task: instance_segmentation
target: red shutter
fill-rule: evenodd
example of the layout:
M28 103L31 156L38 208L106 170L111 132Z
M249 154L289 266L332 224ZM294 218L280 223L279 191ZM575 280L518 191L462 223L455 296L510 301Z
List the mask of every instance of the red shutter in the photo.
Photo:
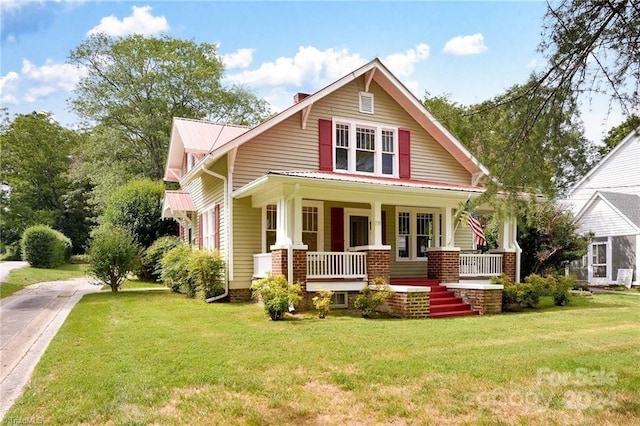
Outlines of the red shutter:
M411 167L410 144L410 131L401 129L398 131L399 147L399 177L402 179L411 179Z
M343 208L335 207L331 207L331 251L338 252L344 252L344 215Z
M332 120L320 119L318 121L319 149L319 171L333 171L333 158L332 135Z
M385 245L387 244L387 237L386 233L387 231L386 216L386 211L382 209L381 213L381 217L382 237L382 244Z
M214 207L214 237L213 235L214 241L214 249L219 250L220 248L220 206L221 205L217 204Z
M179 237L180 241L183 241L184 239L185 230L183 226L183 225L180 224L179 227Z
M201 214L199 215L198 216L198 247L199 249L203 249L203 215Z

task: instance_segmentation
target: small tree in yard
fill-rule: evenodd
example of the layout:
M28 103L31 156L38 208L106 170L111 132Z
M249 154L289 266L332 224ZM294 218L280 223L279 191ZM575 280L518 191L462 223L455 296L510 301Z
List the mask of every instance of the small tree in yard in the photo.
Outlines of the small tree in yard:
M269 314L272 320L280 320L289 307L301 301L301 289L299 284L290 284L283 275L276 275L258 280L252 284L251 288L253 292L253 297L261 299L264 304L265 311Z
M313 305L318 312L318 317L322 319L326 317L326 315L330 310L331 303L333 294L335 294L330 290L323 289L318 291L317 295L312 298Z
M135 270L139 263L140 250L129 231L121 227L109 226L104 226L96 231L89 250L89 273L100 282L111 287L112 292L117 292L129 273Z

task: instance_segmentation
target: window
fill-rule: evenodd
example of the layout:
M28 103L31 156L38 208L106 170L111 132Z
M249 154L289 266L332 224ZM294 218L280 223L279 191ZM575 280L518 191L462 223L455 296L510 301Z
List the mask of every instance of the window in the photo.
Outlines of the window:
M334 126L334 171L343 171L354 173L371 174L381 176L397 177L398 173L398 128L371 123L355 122L348 119L334 119Z
M593 277L596 278L607 278L607 244L603 242L604 243L596 243L592 244L592 255Z
M302 240L303 244L307 245L309 251L323 251L323 204L321 201L303 200L302 213ZM263 207L263 225L262 240L263 244L262 253L271 252L271 246L276 245L277 231L277 208L276 204L270 204Z
M218 245L219 245L219 206L217 205L205 211L202 216L202 226L203 248L208 249L219 249Z
M346 292L334 292L332 296L331 302L331 306L334 307L348 307L348 293Z
M440 241L440 221L441 215L437 214L433 211L425 211L424 209L408 208L399 208L397 214L397 258L400 260L419 260L427 258L427 249L434 246L436 241ZM435 235L437 229L439 234Z
M266 206L266 229L265 233L266 237L266 251L269 252L271 251L270 247L275 244L276 238L276 233L277 225L276 221L277 217L277 209L276 205L272 204Z

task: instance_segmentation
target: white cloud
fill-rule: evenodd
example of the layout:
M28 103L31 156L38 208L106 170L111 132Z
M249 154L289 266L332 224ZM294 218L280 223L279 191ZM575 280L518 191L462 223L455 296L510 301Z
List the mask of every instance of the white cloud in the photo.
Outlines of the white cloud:
M443 52L455 55L471 55L485 52L488 48L484 43L484 39L482 33L476 33L476 34L464 36L458 36L454 37L448 41L443 48Z
M21 72L23 76L31 80L35 80L39 83L46 83L59 89L57 90L72 91L79 80L86 75L86 69L77 67L73 65L65 63L54 63L48 59L43 66L36 66L27 59L23 59L23 64Z
M253 60L253 54L256 49L242 48L234 52L229 54L225 54L221 55L221 59L227 69L231 69L238 68L244 69L249 67Z
M322 51L313 46L301 46L293 57L279 57L275 61L263 63L259 68L228 75L225 80L237 84L245 84L254 88L284 86L291 86L300 87L307 83L321 84L342 76L366 62L359 54L352 54L346 49L339 50L332 48Z
M87 35L91 35L99 33L104 33L111 36L123 36L131 34L152 35L167 31L169 27L167 20L164 16L154 16L150 13L153 7L147 5L142 7L132 6L132 15L119 20L116 16L112 15L101 19L100 24L88 31Z
M383 61L388 68L398 77L401 78L409 76L415 71L415 64L428 58L430 53L430 48L426 43L421 43L416 45L414 49L410 49L403 53L398 53L387 56Z
M0 77L0 94L3 94L6 86L8 87L12 85L12 82L18 81L20 77L19 77L18 73L14 72L15 71L10 71L4 76Z

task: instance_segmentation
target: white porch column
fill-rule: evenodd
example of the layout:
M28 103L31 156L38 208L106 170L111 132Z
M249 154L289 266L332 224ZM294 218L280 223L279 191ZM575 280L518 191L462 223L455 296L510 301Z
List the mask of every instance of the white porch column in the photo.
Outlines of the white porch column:
M382 230L382 211L381 209L382 203L378 201L371 203L372 221L372 226L369 233L370 237L370 244L374 247L380 247L383 245Z
M287 206L288 203L284 197L279 197L276 203L277 212L276 217L276 240L274 246L277 248L287 248L290 244L291 240L289 238L289 229L288 225L289 221L289 214Z
M294 248L299 248L303 246L302 234L303 228L302 200L302 196L295 195L289 204L292 211L291 217L292 221L292 229L293 231L292 236L292 240Z
M443 218L444 222L442 225L442 234L443 247L451 248L455 246L455 236L454 238L455 230L455 225L453 222L453 207L444 207L444 213Z

